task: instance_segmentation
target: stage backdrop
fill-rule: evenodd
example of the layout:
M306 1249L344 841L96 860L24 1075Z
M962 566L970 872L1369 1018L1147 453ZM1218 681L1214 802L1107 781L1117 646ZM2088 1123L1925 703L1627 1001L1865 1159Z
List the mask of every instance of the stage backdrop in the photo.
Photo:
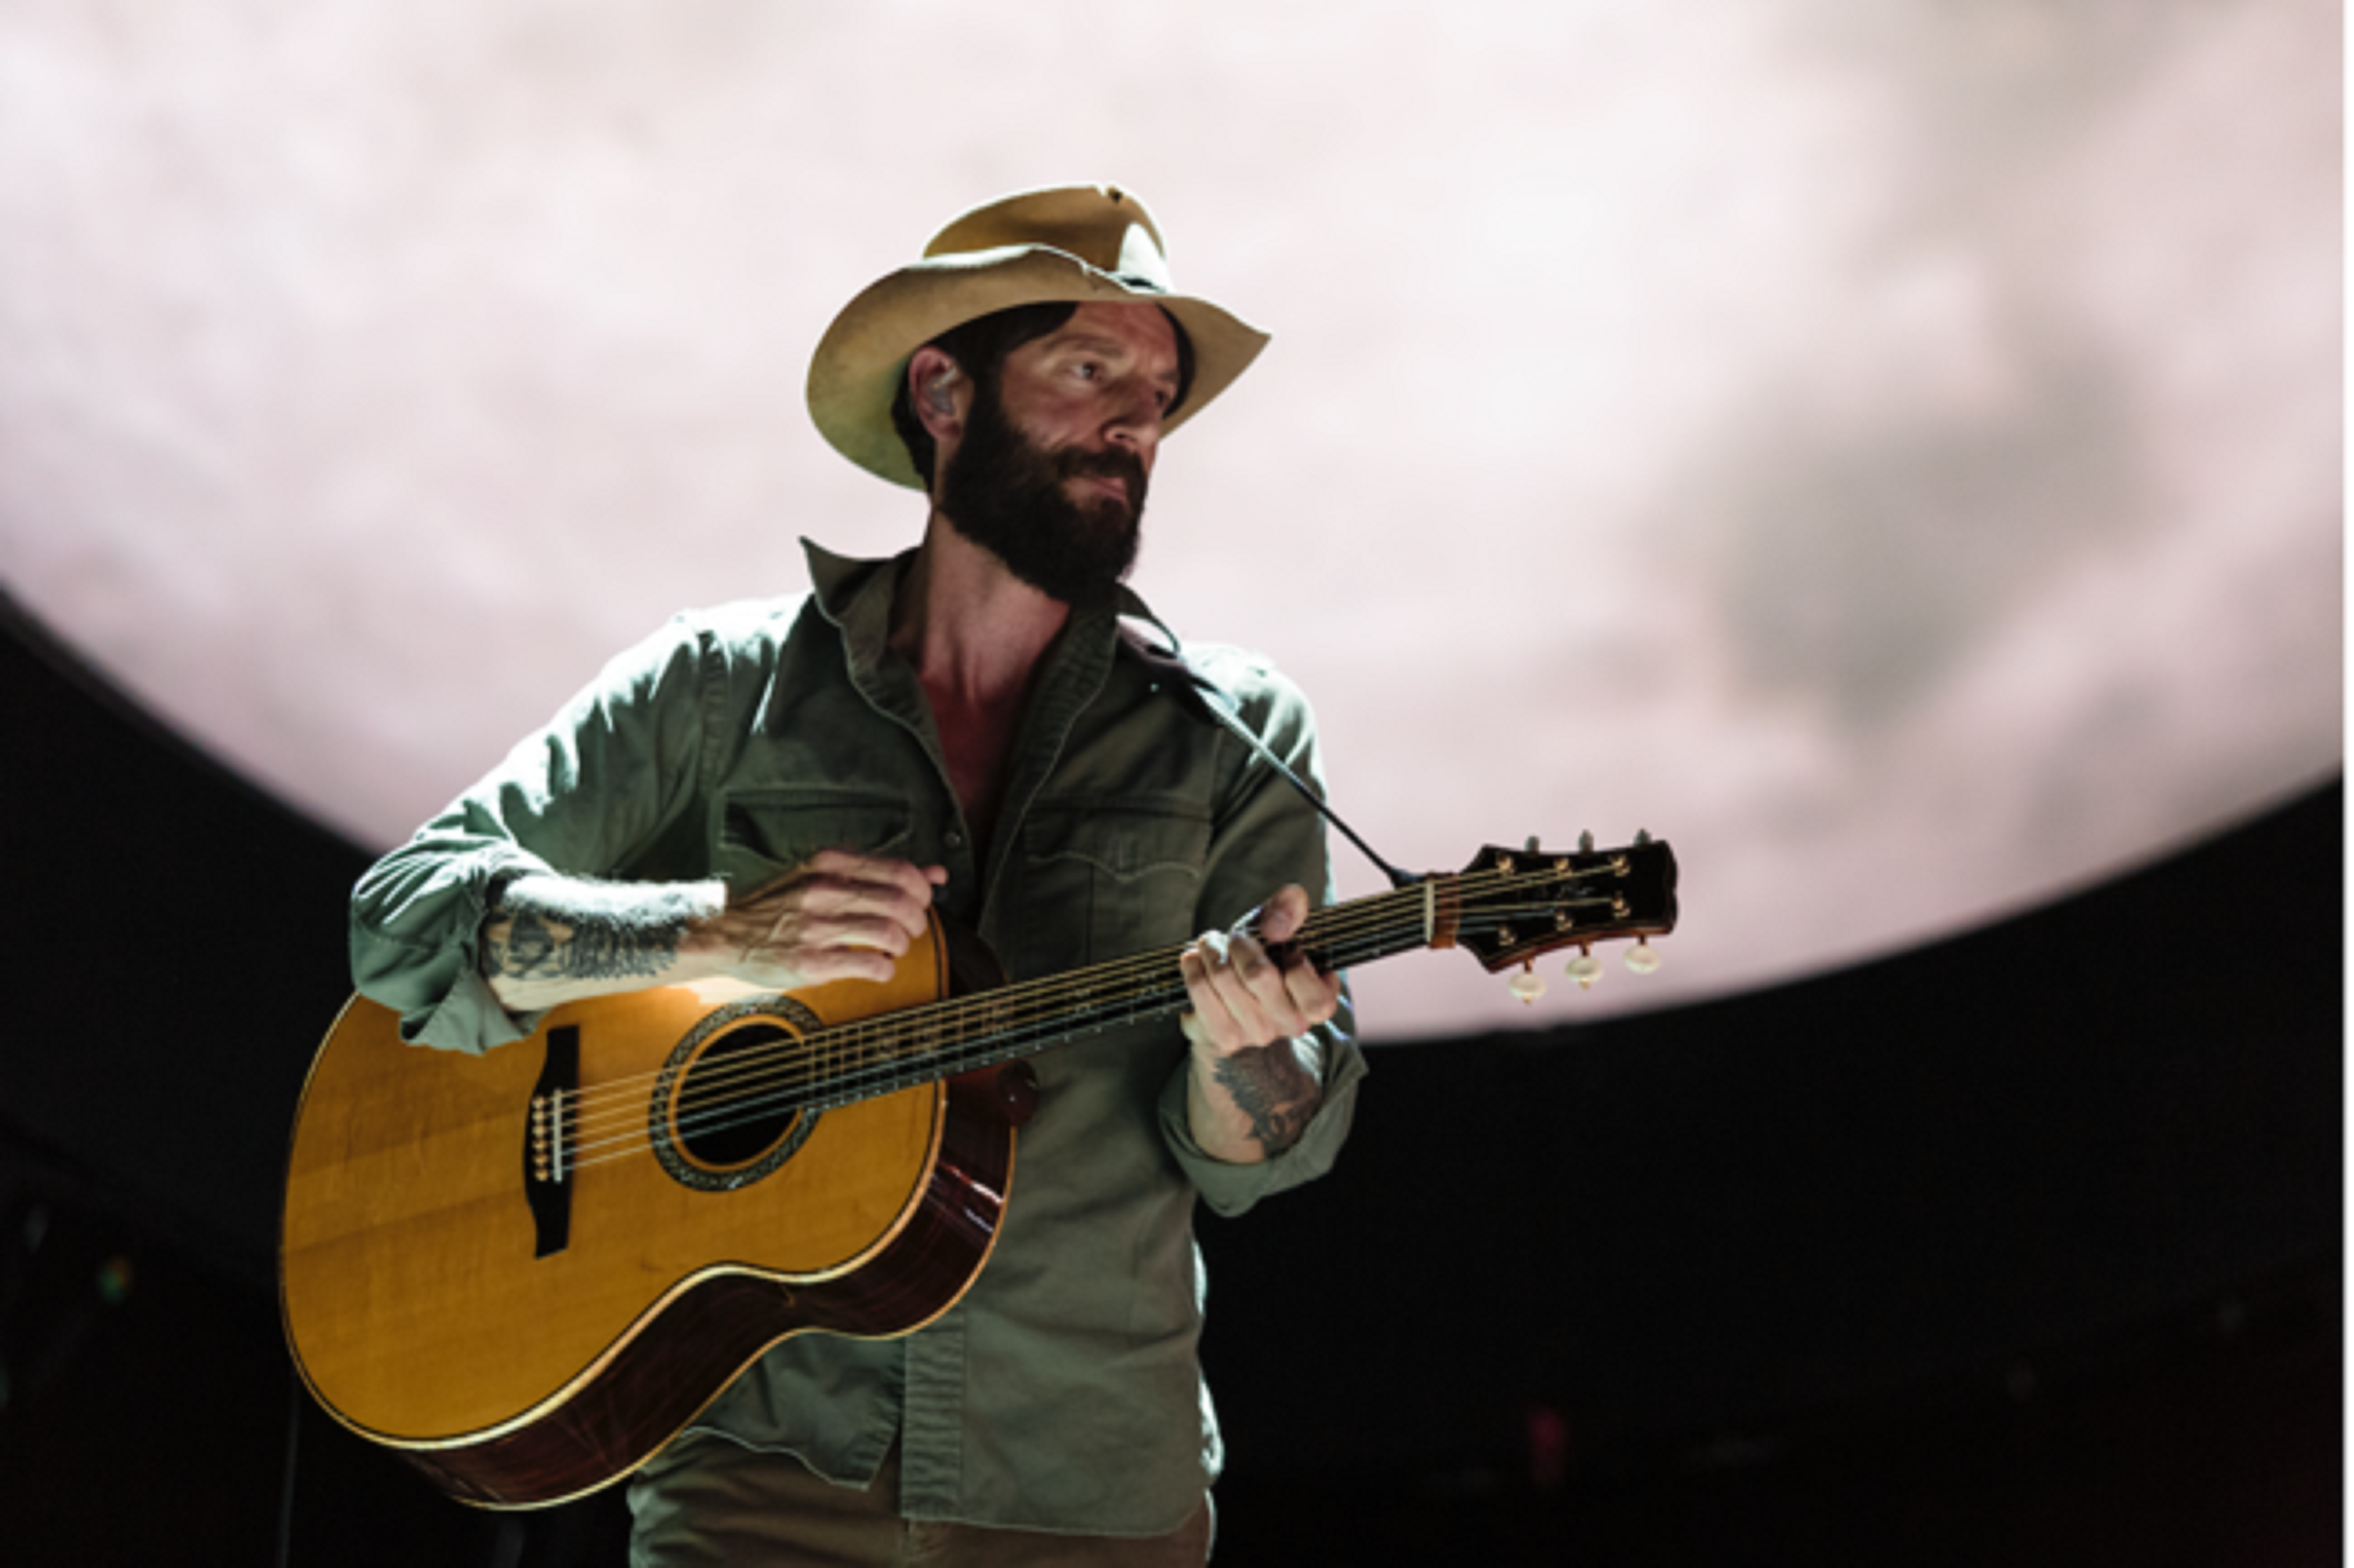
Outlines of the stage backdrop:
M1663 834L1684 857L1687 921L1660 975L1524 1012L1466 960L1433 957L1359 977L1372 1038L1445 1034L1723 994L1888 952L2027 906L2176 848L2334 773L2340 755L2340 19L2329 0L2115 4L1911 0L1391 4L695 4L119 0L0 12L0 580L84 657L238 769L370 850L393 842L673 609L799 586L798 536L879 554L915 537L921 506L834 458L801 412L808 353L835 309L960 208L1014 187L1086 178L1129 185L1162 219L1179 278L1275 331L1261 366L1162 454L1139 587L1185 636L1266 649L1317 699L1340 803L1394 861L1452 868L1479 842Z

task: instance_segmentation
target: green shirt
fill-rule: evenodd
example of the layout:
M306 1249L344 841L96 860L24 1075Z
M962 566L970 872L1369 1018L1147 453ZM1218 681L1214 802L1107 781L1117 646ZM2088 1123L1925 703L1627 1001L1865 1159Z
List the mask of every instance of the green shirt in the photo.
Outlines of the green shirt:
M1321 820L1238 740L1187 711L1127 645L1112 611L1076 614L1046 655L1008 762L1004 802L984 858L967 832L916 673L886 646L893 594L906 563L852 562L809 546L814 595L687 614L615 662L553 722L364 877L353 898L352 956L359 990L400 1012L408 1039L475 1053L529 1033L536 1019L505 1012L479 972L477 941L501 882L538 869L657 883L719 878L747 889L831 846L948 867L937 903L981 935L1014 980L1056 974L1230 927L1286 882L1332 898ZM771 1350L690 1428L795 1454L829 1479L864 1485L898 1435L907 1517L1086 1533L1161 1533L1180 1524L1220 1470L1223 1446L1196 1358L1205 1281L1191 1221L1196 1195L1226 1214L1327 1171L1345 1136L1363 1065L1343 1012L1320 1031L1325 1100L1297 1145L1257 1166L1218 1162L1193 1143L1185 1120L1186 1044L1172 1021L1135 1025L1036 1056L1040 1109L1023 1130L1007 1216L991 1259L963 1300L927 1329L886 1342L803 1333ZM1192 652L1273 750L1320 790L1311 716L1303 696L1261 659L1231 649ZM1119 613L1150 616L1130 596Z

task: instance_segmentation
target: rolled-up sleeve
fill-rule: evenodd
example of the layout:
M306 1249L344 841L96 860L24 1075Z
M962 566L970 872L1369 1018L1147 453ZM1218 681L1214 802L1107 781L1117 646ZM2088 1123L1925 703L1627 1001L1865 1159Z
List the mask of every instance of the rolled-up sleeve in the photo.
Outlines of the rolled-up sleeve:
M400 1013L402 1036L414 1044L477 1054L524 1036L535 1025L535 1015L514 1015L501 1005L482 973L480 946L484 921L504 883L538 871L592 876L618 875L693 798L703 749L704 641L684 617L613 662L546 727L521 742L494 770L365 874L355 888L350 909L350 954L355 984L363 995Z
M1323 1095L1320 1106L1297 1142L1263 1162L1242 1164L1220 1160L1203 1150L1191 1132L1187 1110L1186 1070L1182 1069L1163 1089L1159 1108L1163 1137L1203 1199L1214 1212L1227 1217L1242 1213L1264 1197L1311 1181L1331 1170L1348 1134L1354 1111L1356 1086L1366 1072L1363 1058L1352 1041L1341 1040L1337 1052L1320 1031L1320 1044L1324 1045Z

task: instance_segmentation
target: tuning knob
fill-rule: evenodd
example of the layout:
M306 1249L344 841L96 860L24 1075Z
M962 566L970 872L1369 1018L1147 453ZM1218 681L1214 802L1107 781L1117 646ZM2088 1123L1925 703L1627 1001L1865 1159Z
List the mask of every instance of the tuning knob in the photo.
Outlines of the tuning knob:
M1509 983L1510 991L1525 1005L1532 1004L1547 990L1545 981L1533 971L1532 966L1524 966L1523 970L1512 976Z
M1567 975L1583 989L1588 989L1602 977L1604 970L1601 961L1594 958L1589 951L1582 951L1580 956L1571 960L1566 969Z
M1659 970L1661 961L1656 950L1649 948L1647 941L1638 939L1638 943L1625 954L1624 962L1628 969L1638 975L1648 975Z

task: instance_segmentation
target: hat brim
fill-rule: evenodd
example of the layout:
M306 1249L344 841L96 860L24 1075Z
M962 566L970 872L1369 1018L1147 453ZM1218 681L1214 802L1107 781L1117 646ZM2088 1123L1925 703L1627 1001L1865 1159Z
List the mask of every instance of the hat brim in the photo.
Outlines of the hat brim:
M1185 329L1194 355L1194 376L1185 403L1162 424L1163 435L1182 426L1231 385L1267 343L1268 335L1206 300L1131 285L1058 249L1030 245L927 259L896 271L863 291L835 319L814 353L806 387L811 414L826 440L854 463L899 485L925 489L889 414L906 364L917 349L958 325L1000 310L1030 303L1097 302L1160 304Z

